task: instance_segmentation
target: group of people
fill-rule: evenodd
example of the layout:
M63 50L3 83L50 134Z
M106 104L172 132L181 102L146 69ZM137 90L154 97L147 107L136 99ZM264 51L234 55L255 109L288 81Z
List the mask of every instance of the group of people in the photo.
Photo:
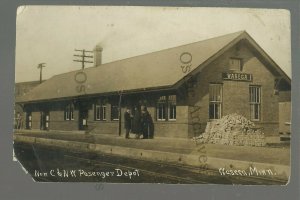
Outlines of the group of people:
M146 106L143 106L140 112L137 106L134 109L133 114L128 107L124 114L125 126L126 131L125 138L128 139L129 137L129 133L131 133L135 134L135 138L140 139L152 139L154 136L154 126L152 118L149 112L148 111Z

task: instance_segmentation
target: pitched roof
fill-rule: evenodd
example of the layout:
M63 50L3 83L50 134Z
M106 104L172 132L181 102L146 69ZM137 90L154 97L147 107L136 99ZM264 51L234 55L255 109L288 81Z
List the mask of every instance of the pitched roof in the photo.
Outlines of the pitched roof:
M75 97L87 95L111 93L121 91L146 90L150 90L156 88L170 88L185 77L188 74L182 72L180 57L185 51L192 55L191 68L191 73L202 64L211 58L217 55L245 37L249 40L254 40L244 31L239 32L233 33L201 41L155 52L126 59L120 60L94 67L87 68L83 70L78 70L54 76L32 90L26 95L15 101L20 102L31 102L55 99ZM85 88L85 92L78 92L79 81L86 80L83 84Z

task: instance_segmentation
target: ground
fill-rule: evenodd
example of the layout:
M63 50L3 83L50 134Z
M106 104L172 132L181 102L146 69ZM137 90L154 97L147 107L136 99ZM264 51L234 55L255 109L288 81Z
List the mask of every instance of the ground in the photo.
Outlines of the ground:
M158 166L167 165L171 169L171 175L163 170L161 174L169 174L165 179L156 174L157 178L157 182L164 182L192 183L204 181L205 177L200 171L199 160L205 158L209 167L208 171L213 173L208 182L217 183L230 183L239 184L233 180L237 177L231 177L229 182L223 177L216 177L219 169L224 167L230 169L246 169L252 166L263 169L271 169L278 174L273 177L266 177L273 179L282 179L287 180L290 172L290 148L288 144L276 145L269 145L265 147L233 146L214 144L203 144L197 145L193 140L189 139L162 138L146 139L126 139L122 136L114 135L106 135L86 134L78 132L73 133L71 132L22 131L14 134L15 144L22 143L21 147L28 145L30 148L37 147L41 149L50 148L55 149L55 151L77 152L81 154L85 153L89 156L75 156L75 160L81 159L80 166L88 161L83 159L89 159L88 163L95 162L94 156L91 160L90 155L100 155L116 156L116 160L113 158L108 159L110 163L114 163L112 166L120 164L126 160L126 166L133 166L137 167L142 166L141 168L147 172L144 179L135 180L138 182L156 182L155 179L150 179L152 171L149 175L149 168L158 169ZM183 177L173 179L177 172L187 174L191 173L192 177L200 173L203 175L198 179L187 180ZM101 158L101 163L95 165L107 166L107 164L103 164L103 158ZM49 162L46 158L45 162L52 165L53 167L53 162ZM28 161L21 156L20 158L28 164ZM67 159L63 156L63 163ZM140 163L140 165L135 165L135 163ZM71 167L76 168L76 164ZM266 178L264 177L255 177L258 178ZM244 182L240 179L240 183ZM47 152L45 154L47 159ZM216 179L216 182L212 181Z

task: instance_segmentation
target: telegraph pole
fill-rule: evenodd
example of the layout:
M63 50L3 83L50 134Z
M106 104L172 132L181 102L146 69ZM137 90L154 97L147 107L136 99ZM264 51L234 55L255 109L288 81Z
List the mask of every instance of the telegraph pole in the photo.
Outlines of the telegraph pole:
M92 58L94 57L90 55L86 55L86 53L93 53L93 51L88 51L84 49L80 50L76 49L74 50L82 53L81 55L75 54L74 55L75 57L79 57L80 60L72 60L76 62L81 62L82 64L82 69L86 68L85 67L85 63L93 63L93 61L86 60L86 58Z
M122 133L121 129L122 131L121 124L121 113L122 115L121 110L122 96L122 91L119 91L119 101L118 105L119 119L119 136L121 136L121 131Z
M45 63L41 63L37 65L39 66L36 68L40 69L40 83L42 83L42 70L45 66L46 68Z

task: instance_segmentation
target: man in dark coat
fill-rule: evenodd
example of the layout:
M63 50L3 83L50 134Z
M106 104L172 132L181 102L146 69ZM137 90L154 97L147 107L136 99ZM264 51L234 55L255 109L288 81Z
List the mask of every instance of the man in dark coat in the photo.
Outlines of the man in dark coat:
M149 115L149 138L152 139L154 138L154 125L153 120L150 114Z
M130 111L128 108L124 114L124 122L126 123L124 123L126 131L126 133L125 138L128 139L129 137L129 133L131 129L131 120Z
M141 116L140 111L136 106L134 109L133 118L132 129L132 133L136 134L136 138L139 138L141 134Z
M146 107L143 107L142 111L141 122L143 137L143 139L146 139L153 138L154 134L154 126L152 118Z

